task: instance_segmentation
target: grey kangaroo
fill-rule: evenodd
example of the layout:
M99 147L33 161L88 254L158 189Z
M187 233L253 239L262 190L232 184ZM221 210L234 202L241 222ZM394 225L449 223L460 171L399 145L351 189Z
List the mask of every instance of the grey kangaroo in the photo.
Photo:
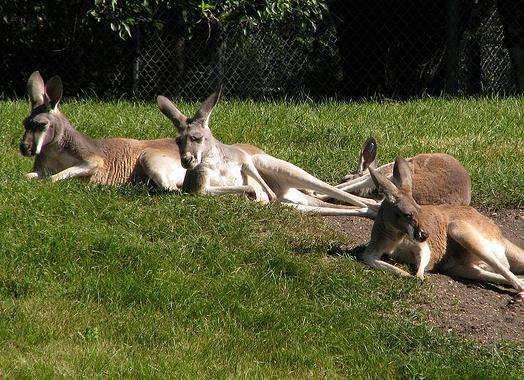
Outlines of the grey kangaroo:
M187 169L183 189L190 192L199 192L209 194L240 193L254 194L255 199L262 202L281 201L304 212L311 212L324 215L355 215L367 217L374 217L378 206L376 201L356 196L335 188L320 180L294 165L266 154L258 148L223 144L214 137L209 126L210 115L220 96L219 90L206 99L194 117L188 118L179 111L173 103L163 96L159 96L157 100L161 112L170 119L179 132L177 140L180 151L182 166ZM304 193L298 189L308 189L321 192L341 201L355 205L356 207L329 204Z
M181 165L178 146L174 139L142 140L123 138L94 139L77 131L58 107L63 91L62 82L58 76L53 77L45 84L39 72L35 71L29 78L27 88L31 106L30 115L23 121L25 132L20 143L20 151L24 156L35 157L32 171L25 176L29 178L50 178L53 182L75 177L81 177L94 183L115 185L151 180L159 187L168 190L174 190L182 185L186 170Z
M401 275L409 275L409 273L380 259L384 253L391 254L394 260L412 265L416 268L416 276L423 280L426 269L464 278L513 286L518 292L516 298L520 300L524 299L524 282L515 274L524 274L524 251L504 237L496 224L470 206L456 205L419 205L413 198L413 181L409 162L398 157L393 168L392 182L373 167L369 169L373 181L385 196L373 226L370 241L361 257L363 261L372 267L388 270Z

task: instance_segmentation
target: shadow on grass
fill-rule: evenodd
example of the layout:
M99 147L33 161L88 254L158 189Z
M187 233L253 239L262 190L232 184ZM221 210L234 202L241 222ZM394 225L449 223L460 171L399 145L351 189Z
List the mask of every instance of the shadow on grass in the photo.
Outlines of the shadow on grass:
M159 187L151 181L149 181L144 183L130 184L123 185L114 187L119 194L125 197L148 196L155 196L178 195L182 195L182 192L179 190L169 190ZM105 186L104 184L99 186Z
M331 244L326 251L326 256L333 258L344 257L348 258L350 257L358 260L365 249L365 245L361 245L348 249L343 248L341 244ZM308 255L317 253L323 248L319 246L315 245L302 246L298 245L298 246L293 247L293 253L300 255Z
M504 295L515 296L515 289L508 285L500 285L472 280L467 279L451 275L445 273L441 273L456 282L466 285L468 287L472 287L476 288L489 290L499 294Z
M441 273L453 280L463 284L469 287L473 287L485 289L495 292L502 295L507 295L514 296L515 294L514 289L509 286L499 285L472 280ZM361 262L361 257L365 250L366 245L359 245L350 249L345 249L339 244L332 244L325 253L327 257L336 259L339 258L351 258ZM302 246L294 247L293 252L299 255L304 255L313 254L319 251L319 247L314 245L312 246ZM399 264L391 260L386 254L381 259L394 265L398 265ZM406 268L405 269L410 270L410 268Z

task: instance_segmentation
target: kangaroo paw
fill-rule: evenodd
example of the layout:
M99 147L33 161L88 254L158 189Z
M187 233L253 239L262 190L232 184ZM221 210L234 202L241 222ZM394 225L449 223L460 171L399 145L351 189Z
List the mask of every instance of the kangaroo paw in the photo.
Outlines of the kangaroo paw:
M39 174L36 172L29 172L24 175L25 178L29 180L34 179L35 179L39 178Z

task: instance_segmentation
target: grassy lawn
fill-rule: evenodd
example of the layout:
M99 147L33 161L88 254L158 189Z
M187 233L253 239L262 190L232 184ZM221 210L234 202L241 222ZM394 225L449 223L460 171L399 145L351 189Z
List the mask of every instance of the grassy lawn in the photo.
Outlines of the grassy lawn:
M351 258L326 261L326 253L344 242L345 236L332 230L321 218L305 216L276 205L265 207L234 196L212 198L150 193L143 187L110 188L73 181L53 184L47 181L27 182L22 175L31 169L31 162L17 153L28 105L24 102L0 102L0 161L0 373L7 377L104 376L193 377L393 377L441 378L522 377L524 373L524 344L502 343L482 347L425 325L424 316L414 311L398 312L412 295L425 289L416 281L368 270ZM424 100L406 103L364 104L303 104L224 102L214 112L210 126L224 142L253 142L277 157L291 161L327 181L335 181L355 166L360 143L371 134L378 139L381 162L421 152L444 151L455 155L472 174L474 203L497 208L524 206L524 99L486 100ZM176 135L173 128L152 104L87 102L67 102L62 109L78 129L95 137L122 136L153 138ZM181 109L190 113L196 105L182 104Z

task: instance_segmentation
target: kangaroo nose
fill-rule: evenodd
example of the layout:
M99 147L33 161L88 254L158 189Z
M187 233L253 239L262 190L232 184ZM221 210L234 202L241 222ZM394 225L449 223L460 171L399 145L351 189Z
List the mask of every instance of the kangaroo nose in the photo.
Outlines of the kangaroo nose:
M190 166L193 160L193 158L192 156L188 154L189 155L185 155L181 158L181 162L184 167L186 167Z
M23 142L20 142L19 149L20 147L20 152L25 156L29 156L30 154L28 145Z
M428 233L419 227L416 227L414 230L414 237L417 241L422 242L426 241L429 235L428 234Z

